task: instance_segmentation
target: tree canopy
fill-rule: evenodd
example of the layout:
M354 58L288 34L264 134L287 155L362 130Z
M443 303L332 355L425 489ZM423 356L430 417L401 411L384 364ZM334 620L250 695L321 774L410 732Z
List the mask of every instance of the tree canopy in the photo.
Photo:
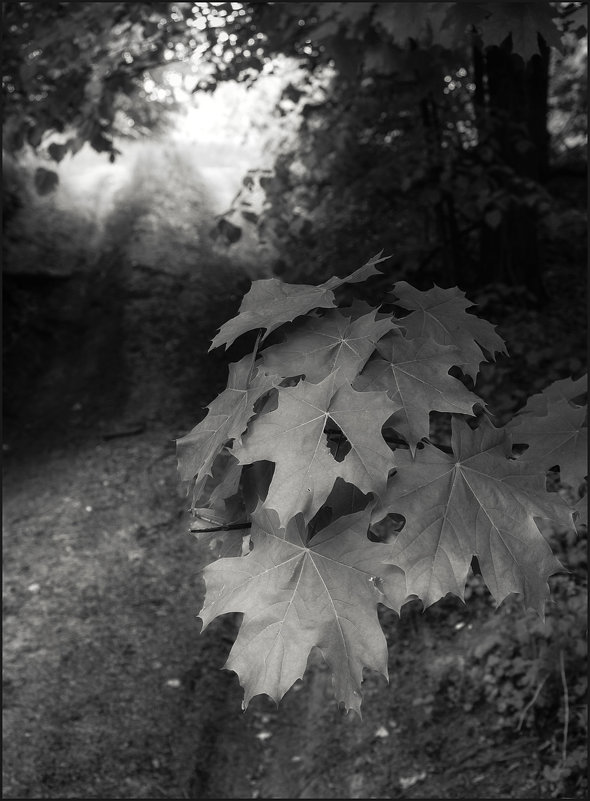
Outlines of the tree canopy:
M179 65L192 83L192 91L211 91L223 81L253 82L280 55L293 58L301 66L277 105L276 114L297 121L288 127L272 168L249 176L222 228L236 238L242 225L253 225L259 238L279 245L284 270L295 269L291 254L297 253L299 277L330 271L336 258L344 272L369 252L396 245L397 264L407 272L435 264L445 281L470 288L478 264L477 280L522 284L539 297L543 294L539 271L538 227L550 218L550 204L543 186L549 169L548 93L551 53L570 52L587 28L583 3L351 3L142 3L16 2L3 4L5 38L3 85L5 112L4 149L11 154L28 145L50 162L76 152L86 143L115 159L117 137L158 128L179 104L170 88L152 91L166 65ZM51 191L51 170L38 171L37 189ZM262 208L254 212L253 190L263 194ZM411 223L403 210L413 208Z
M117 135L116 116L122 97L140 97L144 73L170 63L194 58L203 74L196 81L196 88L212 88L221 80L253 80L270 58L280 53L302 58L311 71L321 64L332 63L341 78L358 81L371 75L396 75L402 80L417 81L423 91L440 90L438 78L444 63L444 53L474 42L481 46L499 45L510 39L509 49L528 60L539 53L540 41L559 49L566 31L581 31L585 24L581 3L294 3L147 3L11 2L3 4L4 49L3 66L3 88L5 116L5 147L16 151L25 141L37 149L46 132L72 129L75 133L64 148L74 152L86 141L99 151L114 152L113 137ZM50 156L58 160L65 151L54 147Z
M67 152L76 153L86 141L98 152L116 153L114 138L125 133L118 125L117 111L125 109L130 112L128 99L133 98L135 108L146 110L144 80L147 71L160 67L170 59L178 42L187 40L188 29L169 3L104 3L52 2L45 3L15 2L3 4L4 49L3 66L3 91L5 122L4 146L11 152L18 151L26 142L36 150L40 147L46 134L54 132L71 134L62 145L53 144L49 151L50 157L59 162ZM152 101L154 125L162 109L162 102Z

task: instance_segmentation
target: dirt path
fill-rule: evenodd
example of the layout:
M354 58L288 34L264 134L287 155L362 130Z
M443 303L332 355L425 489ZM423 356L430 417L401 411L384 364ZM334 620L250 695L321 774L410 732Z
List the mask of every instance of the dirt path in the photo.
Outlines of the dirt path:
M237 265L208 253L202 242L183 237L179 227L165 250L166 264L131 251L132 233L161 223L132 207L113 221L111 244L89 269L59 283L27 282L31 325L6 361L4 517L4 793L7 798L257 798L538 797L541 760L534 741L522 736L511 740L492 726L486 706L468 711L448 699L449 676L461 674L463 655L477 636L477 609L455 607L414 620L411 611L399 624L389 619L391 685L376 676L367 676L363 720L341 714L331 699L329 677L320 665L288 693L279 710L265 697L256 697L245 715L240 708L242 693L234 674L220 670L230 649L236 620L216 620L202 636L196 616L202 600L201 555L188 533L187 503L177 479L174 439L194 425L202 409L226 383L224 357L206 355L209 341L217 326L235 312L246 283Z
M199 639L196 617L201 599L194 543L187 534L186 499L177 479L174 439L191 426L225 380L225 362L205 356L209 337L235 306L245 280L230 263L210 258L211 275L196 260L206 249L175 223L180 259L170 247L165 265L138 262L133 234L159 223L136 208L114 220L110 247L63 281L8 276L5 282L15 301L8 314L28 311L27 329L5 356L4 505L4 790L7 797L186 797L203 771L195 764L194 743L207 743L224 715L229 676L216 669L223 664L225 643L214 635ZM239 694L234 686L233 707L239 710Z

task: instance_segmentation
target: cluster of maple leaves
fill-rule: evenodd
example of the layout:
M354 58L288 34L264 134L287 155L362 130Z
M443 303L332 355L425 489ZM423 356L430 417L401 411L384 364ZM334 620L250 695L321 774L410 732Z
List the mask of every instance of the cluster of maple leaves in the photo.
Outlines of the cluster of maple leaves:
M263 692L277 701L304 674L311 649L318 648L332 673L336 699L359 713L364 667L387 674L387 644L378 619L378 603L398 611L406 601L419 597L426 607L451 592L462 599L472 559L476 556L484 579L497 604L512 592L521 594L526 605L543 614L549 576L562 568L534 519L543 518L567 527L584 520L583 499L574 508L546 488L546 470L559 465L561 481L579 489L586 475L586 378L559 380L534 397L504 428L495 427L483 400L456 376L458 368L475 383L481 362L506 348L491 324L465 311L471 304L458 288L420 291L399 280L386 300L395 311L386 312L359 301L337 308L335 290L378 274L379 254L346 278L333 278L317 286L288 284L274 278L254 282L243 300L238 315L221 327L211 346L230 345L240 334L260 329L254 352L230 366L228 384L196 427L177 442L180 477L192 483L196 536L209 538L217 559L205 568L206 596L200 614L204 626L226 612L243 612L242 625L225 667L236 672L245 690L244 709L252 697ZM451 420L450 448L431 437L430 411L447 413ZM283 340L261 349L264 339L283 325Z

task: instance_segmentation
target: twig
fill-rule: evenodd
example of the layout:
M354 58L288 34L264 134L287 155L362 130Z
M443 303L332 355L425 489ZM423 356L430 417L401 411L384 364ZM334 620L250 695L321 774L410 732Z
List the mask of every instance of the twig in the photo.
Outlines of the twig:
M317 778L317 776L312 774L311 778L307 778L303 786L299 788L296 798L300 799L304 797L303 794L313 783Z
M194 528L192 523L188 531L192 534L199 533L205 533L235 530L251 528L252 523L248 521L249 522L244 522L231 524L221 525L213 527L203 528Z
M520 731L527 713L529 709L533 706L537 699L543 687L547 677L545 677L538 685L534 694L532 698L529 702L524 708L520 716L520 719L516 731Z
M563 649L560 649L560 669L561 677L564 693L564 727L562 747L562 763L565 764L567 753L567 743L569 723L569 695L565 673L564 662Z
M113 430L102 433L102 439L106 441L107 440L137 435L142 433L145 431L146 427L144 423L139 423L124 429Z
M528 756L528 751L519 748L517 749L509 749L502 753L492 756L486 756L485 760L469 760L463 761L459 764L454 764L445 769L445 774L450 775L467 770L475 770L488 767L491 764L500 763ZM475 753L490 748L486 744L482 749L478 749Z

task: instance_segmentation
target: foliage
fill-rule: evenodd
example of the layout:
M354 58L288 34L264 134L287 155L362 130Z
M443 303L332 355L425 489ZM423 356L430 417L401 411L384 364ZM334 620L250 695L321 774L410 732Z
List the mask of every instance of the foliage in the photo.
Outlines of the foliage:
M586 767L587 715L587 536L584 528L578 532L557 529L548 533L552 547L569 572L551 578L551 600L544 623L529 612L523 616L515 600L510 598L493 616L486 615L483 608L491 599L480 575L470 575L466 591L476 610L464 632L464 658L437 676L435 684L429 688L437 700L438 714L445 715L449 705L460 706L467 713L485 704L491 717L490 729L517 736L522 732L532 732L539 737L544 766L542 781L549 797L584 795L587 787ZM556 480L554 475L552 482L562 494L572 492Z
M86 142L115 158L115 137L154 131L175 103L169 91L162 102L146 92L146 76L161 84L157 69L176 60L199 65L195 72L196 89L214 89L222 80L254 81L279 53L298 58L302 74L287 87L276 114L285 119L299 113L300 126L286 139L271 172L248 177L231 215L219 222L218 233L230 243L238 240L242 226L254 226L262 244L281 254L275 268L303 280L327 276L335 259L351 269L369 248L386 247L396 254L392 270L403 276L421 274L417 281L443 276L447 285L458 284L468 289L493 281L526 285L536 298L543 298L536 227L550 213L550 200L533 173L546 167L543 79L549 46L562 50L585 31L579 4L345 3L235 4L99 4L61 2L44 4L42 12L23 2L5 6L6 42L4 92L6 115L4 146L16 152L25 142L56 162ZM39 193L52 193L57 177L48 165L39 167L35 183ZM508 98L497 97L491 75L500 68L509 70ZM267 195L262 213L254 209L252 184ZM53 131L63 132L57 141L47 135Z
M159 99L149 97L144 84L145 75L167 62L178 41L186 39L190 32L169 3L100 3L52 2L45 3L14 2L3 4L4 47L3 52L4 149L12 155L27 146L44 155L48 162L60 162L68 153L75 154L88 142L97 152L106 152L113 161L118 152L115 146L115 137L129 135L130 130L156 131L166 123L166 115L176 106L172 94L163 92ZM54 172L40 168L38 187L42 193L51 191L58 177Z
M207 592L201 614L204 626L221 613L243 612L242 628L226 665L239 674L247 703L252 696L265 692L277 701L304 672L310 651L318 647L332 672L337 696L347 709L360 710L362 671L365 666L386 675L386 641L376 619L378 603L399 612L403 604L418 598L427 607L450 593L462 598L473 557L497 605L513 593L521 595L526 606L543 615L549 576L562 569L536 522L545 518L569 530L574 515L573 506L545 489L546 467L557 463L563 479L579 478L579 455L558 432L558 447L531 461L511 441L538 450L537 429L555 430L553 409L566 403L580 444L586 380L557 382L531 401L509 426L496 427L482 399L470 389L482 363L505 349L492 325L465 311L470 305L459 289L418 291L405 282L397 283L378 310L362 302L336 306L336 292L346 296L345 284L375 280L380 254L347 277L330 279L319 286L286 284L277 279L257 280L244 298L237 316L222 326L212 346L229 345L241 335L260 330L253 353L231 367L229 387L211 404L204 420L177 442L180 476L193 484L193 510L206 539L222 540L222 557L205 569ZM450 445L446 434L428 418L435 410L451 419Z
M303 281L328 274L335 259L351 269L366 247L385 246L396 255L390 272L423 281L442 276L447 284L474 288L493 281L526 286L534 299L543 299L542 260L537 241L537 227L550 216L552 199L541 183L547 173L546 83L549 55L545 41L561 50L583 32L575 7L552 8L539 4L466 6L462 4L315 4L251 8L251 17L235 17L229 25L234 42L226 72L237 78L243 75L241 55L254 23L268 35L263 44L269 51L295 54L309 64L309 70L287 88L277 114L299 113L298 135L286 138L270 175L266 169L247 183L233 210L233 220L247 212L259 184L266 194L266 205L253 221L261 240L283 244L278 270Z
M420 95L439 91L438 85L448 54L473 40L490 47L510 37L513 51L528 61L538 50L537 33L550 45L561 49L564 36L579 35L585 24L577 3L561 4L559 10L549 3L503 4L420 3L292 3L288 4L182 3L77 3L56 1L40 5L24 2L4 4L3 96L5 112L5 148L14 153L26 142L37 149L48 132L73 131L65 143L54 147L48 155L57 161L87 142L100 152L115 153L113 137L125 132L117 125L118 113L146 115L148 127L158 124L152 111L163 107L145 93L144 76L171 62L198 59L202 66L196 73L197 88L213 89L221 80L254 80L272 57L281 53L298 57L313 74L319 65L332 64L343 79L359 80L368 76L392 76L418 86Z
M208 81L235 79L248 80L260 66L261 59L280 52L301 57L312 67L330 60L343 77L355 79L368 72L384 75L395 73L408 75L417 70L426 82L436 83L436 71L432 72L433 54L416 51L416 44L429 51L430 47L452 49L473 35L480 38L484 46L498 45L510 36L514 51L528 61L538 50L538 34L551 46L561 47L561 31L555 21L558 11L549 3L502 4L489 2L470 6L463 3L345 3L316 2L312 3L268 4L243 3L238 10L227 2L210 9L207 4L196 4L203 15L208 47L206 53L215 69ZM217 34L218 26L223 26L231 52L220 44ZM561 13L570 16L577 6L571 3ZM577 15L577 27L583 24L583 15ZM408 42L414 46L406 51Z
M587 144L587 39L581 39L571 30L564 35L564 52L556 54L552 70L549 104L548 128L552 136L552 143L558 159L570 158L576 155L580 156L580 150Z

